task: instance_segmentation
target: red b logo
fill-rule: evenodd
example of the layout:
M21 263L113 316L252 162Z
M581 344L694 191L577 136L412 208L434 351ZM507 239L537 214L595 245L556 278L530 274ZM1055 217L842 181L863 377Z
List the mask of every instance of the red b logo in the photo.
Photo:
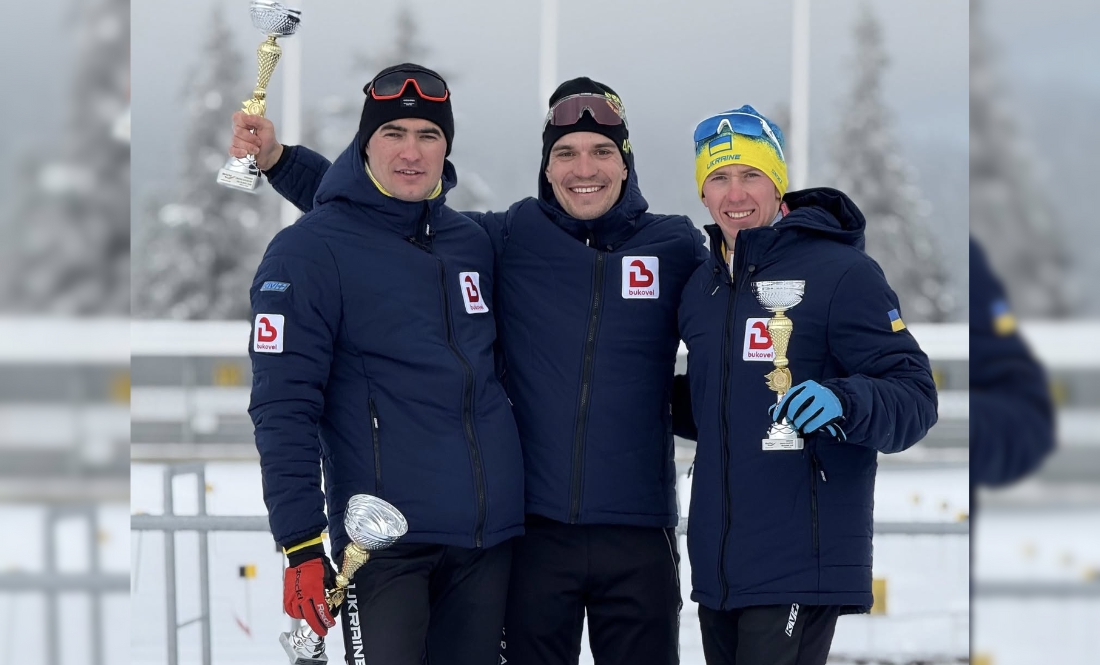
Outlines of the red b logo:
M651 286L654 280L654 276L652 272L646 268L645 263L641 260L635 260L629 264L638 271L631 269L629 279L630 287L635 288L642 288Z
M257 341L267 343L274 342L277 337L277 330L272 325L270 321L267 317L260 317L257 333Z
M749 350L767 350L771 348L772 342L765 323L761 322L756 322L752 325L749 342Z
M470 275L466 275L464 279L467 298L470 303L475 303L479 302L479 293L476 285L473 279Z

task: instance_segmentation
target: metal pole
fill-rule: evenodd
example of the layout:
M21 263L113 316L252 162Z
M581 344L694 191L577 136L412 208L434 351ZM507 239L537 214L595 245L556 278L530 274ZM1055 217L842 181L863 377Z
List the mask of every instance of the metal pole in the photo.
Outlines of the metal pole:
M47 592L47 610L46 625L55 627L47 641L47 664L52 665L60 665L60 655L62 648L63 631L61 629L59 600L60 590L55 587ZM52 506L48 510L45 536L46 554L46 571L48 576L52 577L57 574L57 549L56 534L57 508Z
M199 553L200 597L200 604L202 639L202 665L211 665L212 661L211 652L211 621L209 585L209 563L208 532L202 531L198 532ZM206 492L205 469L201 468L196 471L197 489L199 493L198 498L198 513L201 517L206 515Z
M557 84L557 34L558 0L542 0L541 5L540 36L538 106L540 118L545 115L548 101Z
M91 635L92 665L103 665L103 639L104 635L103 626L103 594L97 590L92 592L91 597L92 606L91 611ZM87 506L86 512L89 528L88 542L90 550L90 560L91 576L96 577L102 575L99 546L99 534L100 530L98 509L94 506Z
M282 113L282 123L279 129L280 141L285 145L293 145L301 142L302 126L302 43L303 35L299 33L293 38L285 40L283 44L282 66L283 86ZM282 226L290 226L299 218L300 212L295 205L284 199L281 203L280 218ZM296 7L302 9L303 0L297 0Z
M167 665L178 665L178 623L176 601L175 532L165 532L165 562L167 645ZM164 498L163 515L174 516L173 487L172 483L174 476L172 466L167 466L164 472Z
M810 112L809 107L810 87L810 0L793 0L792 71L791 106L788 148L786 156L789 167L790 190L798 190L807 186L809 157L809 132Z

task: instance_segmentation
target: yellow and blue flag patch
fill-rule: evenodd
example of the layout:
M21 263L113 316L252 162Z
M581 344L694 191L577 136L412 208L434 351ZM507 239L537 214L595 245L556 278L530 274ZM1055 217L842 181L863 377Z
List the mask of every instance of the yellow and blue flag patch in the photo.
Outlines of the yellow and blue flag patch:
M991 306L991 310L994 332L1000 336L1008 336L1015 332L1017 325L1016 319L1006 299L1000 299L993 302Z
M888 313L892 331L898 332L907 328L901 317L898 309L891 309Z

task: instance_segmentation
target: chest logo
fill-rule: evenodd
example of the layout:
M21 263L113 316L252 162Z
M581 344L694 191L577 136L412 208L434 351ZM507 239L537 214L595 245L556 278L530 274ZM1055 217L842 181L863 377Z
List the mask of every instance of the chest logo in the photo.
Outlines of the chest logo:
M659 299L660 284L659 273L659 257L645 256L625 256L622 260L622 298L627 299Z
M746 322L743 353L743 361L765 361L772 362L775 358L775 352L767 328L768 318L749 318Z
M460 272L459 276L460 288L462 292L464 302L467 313L473 314L484 313L488 313L489 309L483 299L480 289L479 276L479 272Z

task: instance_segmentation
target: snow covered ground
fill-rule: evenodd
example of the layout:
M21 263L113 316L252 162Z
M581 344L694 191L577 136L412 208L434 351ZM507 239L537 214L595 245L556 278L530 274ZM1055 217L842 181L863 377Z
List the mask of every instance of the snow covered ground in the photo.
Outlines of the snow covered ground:
M959 656L967 652L969 640L968 572L969 540L964 536L878 536L875 547L875 576L888 579L888 615L845 617L839 622L833 651L835 655L933 654ZM281 612L281 558L266 533L215 533L210 535L213 654L215 663L264 664L283 662L276 636L291 624ZM970 508L966 470L880 470L876 502L876 519L883 521L952 521ZM134 533L130 538L130 561L133 569L130 654L133 665L165 664L164 538L160 533ZM208 513L218 515L263 515L263 510L257 466L246 463L212 463L207 466ZM197 538L193 533L177 536L178 616L181 623L199 614ZM683 665L701 665L703 660L696 605L688 599L691 583L685 543L681 537L684 607L681 618L681 652ZM135 464L132 474L132 511L154 514L162 512L162 466ZM198 623L180 629L181 664L200 662ZM193 479L176 479L176 513L192 514L197 506ZM237 569L245 564L257 565L256 579L240 579ZM341 653L338 635L329 639L330 653ZM585 647L581 663L593 662Z

